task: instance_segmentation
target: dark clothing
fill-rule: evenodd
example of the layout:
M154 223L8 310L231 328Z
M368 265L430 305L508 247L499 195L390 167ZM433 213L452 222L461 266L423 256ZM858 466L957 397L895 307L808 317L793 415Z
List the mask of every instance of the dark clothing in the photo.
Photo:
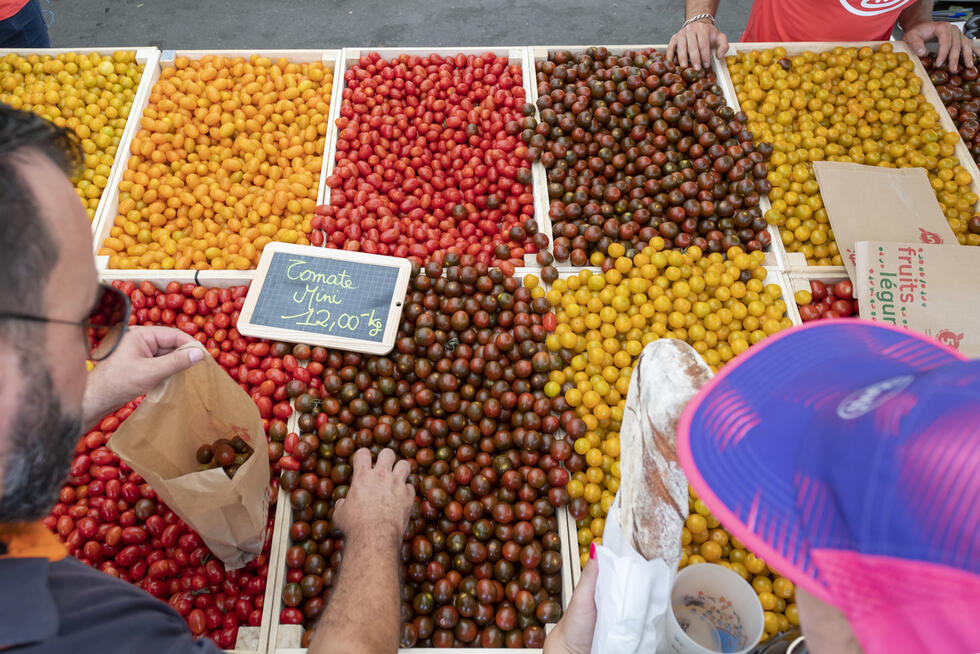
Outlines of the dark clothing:
M0 48L50 48L48 29L43 17L39 0L30 0L19 12L7 19L0 21Z
M209 639L194 640L185 622L171 607L135 586L100 572L71 557L66 557L54 562L41 558L0 558L0 651L37 654L106 654L116 652L130 654L208 654L220 652Z

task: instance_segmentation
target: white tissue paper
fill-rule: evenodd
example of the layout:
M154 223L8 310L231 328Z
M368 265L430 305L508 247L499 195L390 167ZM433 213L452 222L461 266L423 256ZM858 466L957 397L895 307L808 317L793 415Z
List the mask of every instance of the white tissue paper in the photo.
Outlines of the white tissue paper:
M608 514L603 532L603 545L596 545L595 553L599 569L595 593L597 620L590 654L651 654L655 652L666 631L665 615L670 603L670 592L675 574L662 559L646 560L634 549L623 535L618 521L615 504Z

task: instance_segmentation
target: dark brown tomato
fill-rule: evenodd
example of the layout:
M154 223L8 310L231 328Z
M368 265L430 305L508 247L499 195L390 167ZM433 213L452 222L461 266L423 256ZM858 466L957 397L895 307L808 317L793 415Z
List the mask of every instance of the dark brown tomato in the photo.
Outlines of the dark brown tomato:
M506 632L508 632L516 628L517 620L517 613L513 606L508 605L504 605L498 608L495 619L495 623L497 627Z

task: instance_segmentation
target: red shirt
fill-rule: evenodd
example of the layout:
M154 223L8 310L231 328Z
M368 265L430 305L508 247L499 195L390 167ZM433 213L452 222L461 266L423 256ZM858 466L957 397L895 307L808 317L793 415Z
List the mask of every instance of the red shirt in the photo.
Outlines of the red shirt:
M914 4L918 0L754 0L746 28L741 40L745 42L858 41L879 41L888 40L901 12Z
M0 20L5 20L15 15L26 5L29 0L0 0Z

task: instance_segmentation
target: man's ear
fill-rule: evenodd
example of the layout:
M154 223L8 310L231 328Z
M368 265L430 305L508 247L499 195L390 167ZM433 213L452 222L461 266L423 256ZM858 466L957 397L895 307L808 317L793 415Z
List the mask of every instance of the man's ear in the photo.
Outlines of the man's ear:
M837 608L818 599L797 586L796 591L796 601L799 612L801 628L806 640L806 644L810 654L863 654L863 650L858 642L844 613Z

